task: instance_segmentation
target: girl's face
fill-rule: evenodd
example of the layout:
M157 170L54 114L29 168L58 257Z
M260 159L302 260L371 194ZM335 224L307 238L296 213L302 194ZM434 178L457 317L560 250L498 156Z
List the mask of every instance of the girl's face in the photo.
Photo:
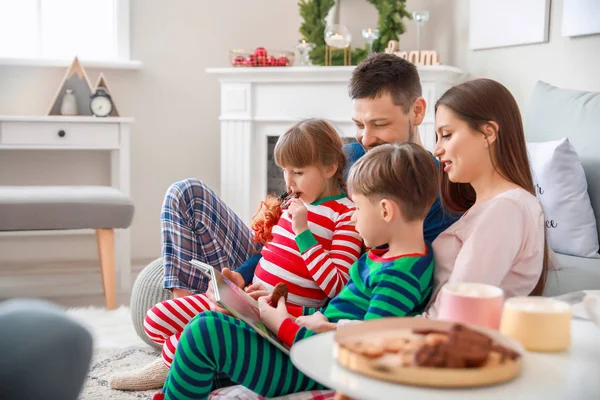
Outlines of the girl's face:
M309 166L300 168L296 168L287 166L282 169L287 189L298 195L299 199L306 203L312 203L321 198L333 195L338 193L331 193L331 179L335 173L336 168L320 168L316 166Z
M437 110L435 118L437 143L434 149L434 156L438 157L440 161L440 166L448 176L450 181L456 183L472 183L490 163L490 156L488 144L485 135L470 128L467 122L460 119L448 108L444 106L440 106Z

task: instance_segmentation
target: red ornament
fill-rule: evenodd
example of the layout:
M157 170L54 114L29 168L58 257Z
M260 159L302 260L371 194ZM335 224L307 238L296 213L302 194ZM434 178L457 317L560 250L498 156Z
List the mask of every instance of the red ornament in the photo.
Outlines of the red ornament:
M258 59L258 58L262 57L266 58L268 55L266 49L262 47L257 47L254 52L254 56Z
M279 57L277 60L277 65L280 66L288 66L289 64L289 59L287 57L283 56L284 57Z
M269 62L267 57L261 57L257 59L258 66L263 67L270 66Z
M252 67L257 65L257 61L254 55L250 55L246 58L246 62L247 66L251 66Z
M268 65L271 66L277 66L278 64L278 63L277 59L273 56L269 56L268 59Z
M245 58L241 56L237 56L234 60L233 65L236 67L242 67L247 65L246 60Z

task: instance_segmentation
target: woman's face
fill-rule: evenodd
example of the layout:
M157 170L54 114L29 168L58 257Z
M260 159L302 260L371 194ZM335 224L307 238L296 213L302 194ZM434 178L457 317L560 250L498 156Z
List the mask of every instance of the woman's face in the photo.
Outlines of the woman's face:
M452 110L444 106L438 106L435 118L437 143L434 149L434 155L440 159L440 166L448 176L450 181L456 183L471 183L491 165L488 143L484 134L469 127L468 123L458 118Z

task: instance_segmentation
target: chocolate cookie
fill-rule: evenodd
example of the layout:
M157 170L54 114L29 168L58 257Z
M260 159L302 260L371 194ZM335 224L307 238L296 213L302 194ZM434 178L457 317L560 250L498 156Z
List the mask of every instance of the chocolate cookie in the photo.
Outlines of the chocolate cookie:
M287 303L288 292L288 288L284 283L280 282L275 286L272 295L272 297L271 304L276 307L281 297L285 297L284 298Z

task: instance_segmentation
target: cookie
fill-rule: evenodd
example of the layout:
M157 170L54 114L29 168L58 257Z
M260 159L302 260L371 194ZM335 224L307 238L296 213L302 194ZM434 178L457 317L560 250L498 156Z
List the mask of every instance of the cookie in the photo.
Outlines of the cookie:
M290 191L291 192L286 192L279 196L279 200L281 201L281 208L282 210L286 210L289 206L290 201L293 199L298 197L299 196L295 193Z
M273 291L272 296L271 304L275 306L278 304L280 298L283 297L287 303L288 292L288 288L284 283L280 282L275 286Z

